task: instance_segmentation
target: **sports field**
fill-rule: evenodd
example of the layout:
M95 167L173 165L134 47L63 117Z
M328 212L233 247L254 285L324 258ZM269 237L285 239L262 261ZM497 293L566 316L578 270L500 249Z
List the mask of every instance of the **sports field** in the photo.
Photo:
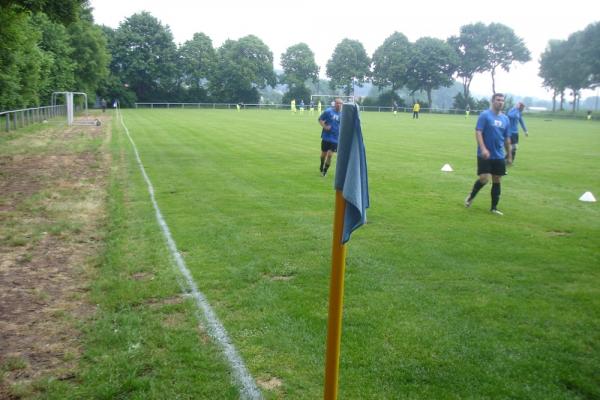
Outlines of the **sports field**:
M526 118L530 136L522 139L516 162L502 184L501 216L489 214L489 186L483 189L469 210L462 204L476 177L474 126L477 117L426 115L415 121L407 114L365 113L361 115L367 155L371 201L367 224L354 233L348 247L340 374L340 399L600 399L600 207L577 200L586 190L600 196L600 125L595 122ZM334 194L333 171L326 178L319 175L320 130L315 115L263 110L122 110L122 115L155 190L156 199L185 263L266 398L315 399L322 397ZM83 381L87 386L78 393L103 398L240 398L227 362L201 323L198 329L192 299L177 301L181 283L158 227L148 192L122 125L114 118L112 125L113 166L107 252L93 295L102 310L89 332ZM449 173L439 171L446 162L455 169Z

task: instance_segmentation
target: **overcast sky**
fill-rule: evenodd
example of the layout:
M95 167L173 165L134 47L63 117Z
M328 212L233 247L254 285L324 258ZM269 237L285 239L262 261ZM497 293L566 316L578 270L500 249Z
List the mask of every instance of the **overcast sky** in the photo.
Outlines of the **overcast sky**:
M521 37L532 54L532 61L525 64L513 64L510 73L500 72L496 78L496 90L520 95L551 99L551 94L541 86L541 80L538 76L538 60L550 39L565 39L573 32L584 29L590 23L600 21L600 0L574 0L563 2L560 7L554 2L541 2L523 0L483 1L470 0L406 1L355 0L331 1L302 0L296 1L268 0L261 1L223 0L188 1L182 0L157 1L153 0L91 0L95 22L115 28L127 18L140 11L148 11L164 25L168 25L178 45L191 40L194 33L201 32L210 36L216 49L227 39L236 40L251 33L257 36L273 51L275 68L280 69L279 59L289 46L302 42L309 45L324 78L326 64L338 43L347 38L360 41L364 45L369 57L395 30L404 33L412 43L424 35L444 39L452 35L458 35L461 25L478 22L498 22L510 27ZM477 96L491 96L491 79L488 73L475 76L470 90ZM594 95L594 91L584 91L583 98Z

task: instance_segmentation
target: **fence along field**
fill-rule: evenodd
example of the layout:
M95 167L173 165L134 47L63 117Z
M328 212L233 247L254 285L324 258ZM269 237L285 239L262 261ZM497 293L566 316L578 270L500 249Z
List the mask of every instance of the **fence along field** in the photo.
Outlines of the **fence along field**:
M348 252L340 377L340 398L512 398L535 399L593 398L600 395L597 361L600 357L600 281L597 239L600 235L598 204L577 201L584 191L599 192L598 161L600 142L594 122L527 119L530 137L523 140L516 163L503 181L502 206L504 218L489 215L489 188L484 188L470 210L461 205L475 178L474 117L421 114L419 121L389 113L362 113L370 181L371 203L367 225L355 232ZM333 205L332 176L319 177L319 128L314 115L271 110L153 110L123 110L124 119L155 189L156 200L195 282L206 296L266 398L312 399L322 397L323 369ZM125 239L129 228L135 245L121 248L125 263L116 264L114 273L146 255L133 249L139 246L151 253L163 246L146 191L123 131L113 124L113 151L127 155L120 162L128 171L124 185L133 191L119 207L138 216L123 226ZM209 358L197 363L204 344L192 341L190 357L168 353L181 359L176 371L204 371L214 363L221 372L224 365ZM136 393L152 396L142 369L122 369L116 376ZM183 393L193 389L160 378L175 364L156 363L153 384ZM147 281L133 293L122 293L124 304L130 296L154 296L145 286L156 289L155 281ZM95 385L110 385L110 364L101 362ZM168 256L144 263L168 275ZM237 398L226 373L222 375L226 398ZM446 162L453 166L453 173L439 171ZM193 309L176 307L178 315ZM180 325L190 330L188 318ZM152 333L140 330L143 339Z

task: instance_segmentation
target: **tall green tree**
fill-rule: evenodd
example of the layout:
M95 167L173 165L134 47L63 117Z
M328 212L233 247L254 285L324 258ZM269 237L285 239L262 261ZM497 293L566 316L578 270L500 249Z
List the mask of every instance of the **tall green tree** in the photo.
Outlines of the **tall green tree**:
M405 35L399 32L395 32L386 39L383 44L377 48L373 55L372 61L373 65L372 83L381 89L390 86L393 93L408 83L408 76L409 62L412 53L411 48L411 44Z
M566 87L565 72L566 72L564 63L565 61L567 46L566 41L554 40L550 40L544 52L542 53L539 61L540 67L538 75L543 79L543 86L552 90L553 92L553 111L556 111L556 97L560 95L560 110L563 111L564 98L564 94Z
M75 90L87 93L90 96L95 95L101 83L108 75L108 68L110 61L110 56L108 52L106 38L101 28L94 24L90 9L87 8L81 11L81 15L79 20L69 25L67 29L70 36L70 43L73 50L72 55L75 66ZM90 102L95 99L89 98Z
M208 80L214 70L216 63L216 52L212 44L212 40L206 35L202 33L195 33L191 41L186 41L178 50L182 83L186 87L187 93L186 98L192 101L205 101L207 98L207 90Z
M209 88L215 101L232 102L258 103L260 96L258 89L276 85L276 78L273 68L273 55L267 45L254 35L248 35L236 41L227 39L217 51L217 62L215 70L209 84Z
M128 87L129 85L126 86L119 74L120 69L118 65L116 65L115 59L111 57L108 76L101 82L98 91L98 95L110 102L118 99L121 105L128 107L133 106L137 99L135 92ZM116 30L106 26L100 26L107 41L107 48L110 55L117 53L116 48L117 44L116 39Z
M561 97L560 108L562 112L565 92L568 87L573 98L572 103L572 111L576 110L580 94L582 89L593 88L600 85L600 23L595 23L587 26L584 30L575 32L565 41L551 40L539 60L540 66L539 75L543 80L543 85L553 90L553 110L556 110L556 97L559 93Z
M353 91L353 87L355 83L361 86L369 78L371 61L366 52L363 45L359 41L347 39L343 39L336 47L331 59L327 62L326 69L326 74L330 79L330 85L332 89L339 88L343 89L346 95L350 95Z
M515 62L524 63L531 60L531 56L522 39L516 35L512 29L500 23L492 23L487 26L487 42L486 46L487 54L487 65L486 69L490 71L492 80L492 93L496 93L495 78L497 68L500 68L507 72L510 70L510 66Z
M485 24L481 23L462 25L459 36L453 36L448 39L448 42L455 51L459 60L456 73L463 85L463 98L468 99L470 96L470 86L475 74L487 71L488 62L486 44L487 46L487 28Z
M281 63L284 73L280 81L291 86L304 86L306 81L310 79L313 83L318 81L319 68L315 61L315 57L313 52L307 44L303 43L299 43L287 48L285 52L281 56Z
M41 1L0 0L0 89L1 106L9 108L31 106L48 103L52 92L69 90L84 91L92 94L96 92L100 80L106 75L108 60L104 36L98 27L94 25L90 10L85 1L73 0Z
M15 6L9 5L0 7L0 59L0 109L8 109L39 105L39 88L44 85L40 82L41 78L42 65L46 63L44 54L37 45L41 37L39 31L32 25L30 16Z
M298 101L302 100L308 104L312 93L306 85L307 82L314 84L318 81L319 68L315 61L314 54L307 44L303 43L299 43L289 47L281 56L281 63L284 72L279 78L280 83L288 85L288 91L283 95L282 102L286 103L293 99Z
M450 87L454 82L452 77L456 69L458 63L458 59L453 49L444 41L439 39L428 37L424 37L417 40L414 44L412 54L408 63L408 87L413 93L420 90L427 92L428 104L433 108L432 99L432 91L441 87Z
M168 26L164 26L148 12L141 12L128 18L117 28L114 39L111 68L113 74L119 76L120 80L135 93L138 101L156 101L164 99L177 88L178 74L176 62L177 50L172 34Z
M570 35L566 42L566 53L564 58L561 63L563 70L563 82L565 86L570 89L573 97L572 104L572 111L575 112L576 110L581 90L591 87L591 70L590 63L587 63L583 55L583 49L587 46L583 31L579 31Z
M41 12L47 15L50 20L67 25L77 20L81 9L87 4L87 0L0 0L0 12L11 8L20 13L28 13L32 14Z
M74 55L74 50L71 44L71 39L67 30L64 25L51 21L44 13L38 13L32 17L33 23L41 31L41 39L39 43L40 48L44 54L43 60L45 61L42 67L42 74L45 78L39 89L39 96L43 104L50 104L52 91L71 91L75 90L75 75L76 61L73 59Z
M588 65L590 76L590 86L595 87L600 86L600 21L587 26L583 31L582 38L583 46L581 50L581 55L584 63Z
M310 90L306 86L307 80L315 84L318 80L319 68L316 64L314 54L307 44L303 43L299 43L289 47L281 56L281 63L284 72L280 79L281 83L288 84L288 91L281 100L286 103L292 99L303 100L308 104L311 94Z

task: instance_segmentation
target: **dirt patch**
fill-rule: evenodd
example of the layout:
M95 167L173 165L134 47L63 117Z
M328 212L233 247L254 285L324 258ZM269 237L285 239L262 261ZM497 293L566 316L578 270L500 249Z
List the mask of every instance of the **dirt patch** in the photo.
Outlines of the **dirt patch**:
M548 236L553 237L564 237L569 236L573 233L566 231L560 231L552 230L547 232Z
M177 329L185 324L185 321L187 317L185 313L173 313L166 315L162 322L164 328L171 329Z
M85 300L94 264L102 248L102 229L105 211L106 178L109 162L106 153L89 146L71 146L73 139L83 143L101 138L105 143L109 139L108 116L102 115L103 126L50 128L4 143L0 161L0 399L19 398L12 390L14 384L26 385L40 378L70 379L74 377L81 351L79 325L94 313L94 307Z
M279 378L273 377L269 378L261 379L257 379L257 384L262 388L266 390L274 390L282 386L282 382Z
M294 276L288 275L289 276L281 275L275 275L277 276L272 276L270 279L273 281L288 281L294 278Z
M154 274L143 272L137 272L139 273L135 273L131 276L133 280L142 281L149 281L154 279Z
M160 308L167 305L182 304L185 300L185 295L177 295L177 296L161 299L154 298L150 299L145 304L152 308Z

